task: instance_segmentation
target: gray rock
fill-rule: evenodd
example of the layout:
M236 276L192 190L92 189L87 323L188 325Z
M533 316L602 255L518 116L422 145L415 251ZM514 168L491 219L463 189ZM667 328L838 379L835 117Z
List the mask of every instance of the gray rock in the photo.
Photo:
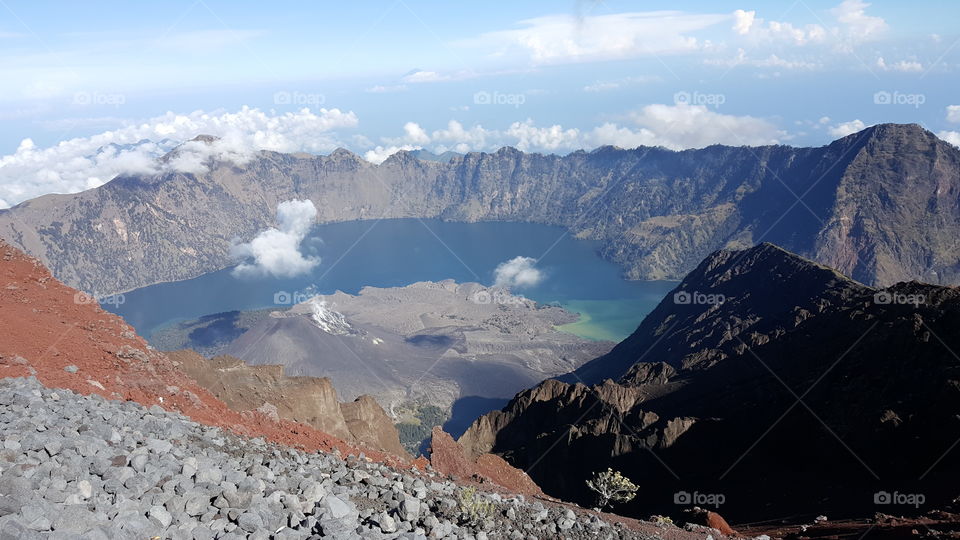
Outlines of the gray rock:
M35 538L42 533L58 539L144 539L156 536L178 540L229 538L289 539L336 538L460 538L467 539L575 536L579 527L593 535L638 539L622 528L613 528L599 520L584 519L585 526L578 525L576 512L565 511L557 521L549 520L549 511L539 503L529 504L519 498L506 500L485 494L508 509L477 524L465 519L454 495L459 486L449 481L439 482L357 458L341 459L333 455L301 452L235 436L220 429L203 426L156 408L148 412L136 404L43 389L35 380L0 379L0 420L0 437L6 450L0 450L0 538ZM362 501L362 513L352 501Z
M162 506L152 506L148 512L147 515L152 521L161 527L165 528L169 526L173 519L171 514Z

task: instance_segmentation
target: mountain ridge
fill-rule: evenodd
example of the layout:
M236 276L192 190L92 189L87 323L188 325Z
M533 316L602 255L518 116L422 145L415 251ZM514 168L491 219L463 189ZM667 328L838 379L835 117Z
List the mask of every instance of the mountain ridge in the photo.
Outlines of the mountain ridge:
M451 157L449 162L424 161L402 151L376 166L347 151L311 157L263 151L247 164L218 163L204 175L171 172L153 177L121 176L96 189L71 195L46 195L0 212L0 236L40 258L64 282L103 295L159 282L185 279L234 264L228 249L234 239L249 239L273 223L277 203L294 198L314 200L320 223L427 216L453 221L527 221L566 227L575 237L599 240L601 255L621 265L629 279L679 279L716 248L743 248L767 240L837 268L868 284L889 284L911 278L940 283L960 281L960 261L951 247L960 233L960 151L915 125L878 125L818 148L717 146L680 151L646 147L628 150L605 148L561 156L523 153L510 148ZM889 230L893 219L901 221L902 235Z

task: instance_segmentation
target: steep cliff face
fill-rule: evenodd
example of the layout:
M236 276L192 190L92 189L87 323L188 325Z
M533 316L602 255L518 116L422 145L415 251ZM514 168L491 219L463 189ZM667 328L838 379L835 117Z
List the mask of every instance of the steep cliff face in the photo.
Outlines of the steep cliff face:
M74 195L47 195L0 212L0 235L43 260L62 281L102 295L162 281L188 278L232 264L228 252L231 238L249 238L272 222L277 203L293 198L312 199L319 210L319 222L402 217L433 217L466 221L489 220L527 221L566 226L574 235L603 241L603 255L623 265L627 277L641 279L680 278L713 250L770 241L834 267L864 283L886 285L909 277L937 283L958 282L958 255L951 241L960 231L960 151L916 125L880 125L819 148L761 147L715 147L677 152L656 148L618 149L610 147L560 157L523 153L508 147L493 153L472 153L442 162L417 159L413 153L401 152L375 166L342 149L326 157L264 152L243 167L224 162L202 175L172 173L151 177L119 177L99 188Z
M407 453L400 441L398 432L394 424L373 397L364 394L351 402L344 402L340 404L340 409L346 425L353 439L363 445L375 448L379 448L398 456L407 456Z
M778 512L843 514L885 511L874 505L874 492L924 493L930 506L941 504L959 495L952 480L960 470L960 461L948 451L960 436L960 339L955 330L960 320L960 290L908 282L885 289L871 288L766 243L744 251L720 251L707 258L675 290L692 298L668 296L629 338L608 354L568 377L568 382L549 381L517 395L506 408L477 420L460 440L469 453L494 452L526 471L548 494L589 503L584 481L593 472L613 466L646 488L627 511L677 510L672 497L681 492L725 495L724 515L742 521L774 516ZM710 294L723 302L706 302Z
M815 237L813 248L806 251L815 259L869 284L888 284L911 280L944 284L958 284L958 241L955 229L958 223L960 200L960 161L955 148L935 139L927 132L916 133L896 126L882 125L872 128L873 134L864 142L846 168L834 195L829 214L820 217L826 222ZM871 280L869 276L883 276L883 280Z
M174 360L180 362L185 372L235 411L255 411L308 425L349 442L405 458L410 458L400 443L396 429L381 407L370 396L362 396L352 402L340 403L336 391L328 378L312 377L287 377L281 365L249 366L239 359L227 355L207 359L192 351L178 351L167 354Z

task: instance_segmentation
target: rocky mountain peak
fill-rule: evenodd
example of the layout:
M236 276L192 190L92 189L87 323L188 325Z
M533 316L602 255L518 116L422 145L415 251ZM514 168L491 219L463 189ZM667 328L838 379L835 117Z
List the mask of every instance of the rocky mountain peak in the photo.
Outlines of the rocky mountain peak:
M221 139L220 137L206 134L199 134L187 142L202 142L207 144L211 144Z
M329 154L329 158L337 160L362 161L364 160L361 157L347 149L341 147L337 147L333 152Z
M790 322L808 312L818 312L872 290L829 268L767 242L744 250L720 250L710 255L681 282L644 320L635 332L606 355L590 362L562 380L569 382L582 381L594 385L607 378L621 379L636 362L665 362L675 369L709 366L727 356L722 347L736 344L738 335ZM730 321L737 321L737 326L730 328Z

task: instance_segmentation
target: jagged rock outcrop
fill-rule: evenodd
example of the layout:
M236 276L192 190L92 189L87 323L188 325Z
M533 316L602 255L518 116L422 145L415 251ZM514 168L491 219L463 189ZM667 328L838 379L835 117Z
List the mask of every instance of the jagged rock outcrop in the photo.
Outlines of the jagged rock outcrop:
M340 403L330 379L306 376L292 377L285 376L283 366L275 365L249 366L239 359L225 355L207 359L192 351L178 351L167 354L173 359L179 362L186 373L224 402L233 410L270 412L281 418L309 425L346 441L386 452L404 458L409 458L400 441L396 428L381 407L370 396L361 396L352 402Z
M783 512L837 515L883 511L874 502L875 492L924 493L929 508L959 495L953 480L960 471L960 459L948 451L960 436L960 334L960 289L906 282L884 289L868 287L768 243L744 251L719 251L706 259L646 318L636 332L609 353L568 376L568 382L552 380L517 395L505 408L477 420L459 440L469 453L493 452L528 472L547 494L590 503L583 481L597 470L614 467L643 487L635 502L622 509L628 512L674 511L677 494L723 494L723 514L741 521L771 517Z
M404 456L408 455L400 441L396 427L390 418L372 396L363 395L350 402L344 402L340 404L340 409L347 427L353 439L366 446L382 449L398 456Z
M430 446L430 463L434 470L444 475L463 481L491 482L519 494L543 497L543 492L524 471L514 468L501 457L491 454L484 453L474 456L468 455L461 444L456 441L439 426L435 426L432 431Z
M955 248L960 231L960 151L917 125L884 124L872 127L819 148L714 146L681 152L645 147L628 150L609 147L562 156L527 154L508 147L493 153L471 153L441 162L419 159L411 152L400 152L376 166L343 149L326 156L263 152L244 166L220 162L207 174L167 173L155 176L121 176L99 188L74 195L46 195L0 212L0 235L41 259L62 281L102 295L159 282L189 278L230 265L229 247L233 238L249 238L272 223L278 202L295 198L313 200L319 211L319 222L406 217L432 217L462 221L494 220L535 222L568 227L575 236L601 240L603 256L622 264L629 279L680 278L713 250L770 241L834 267L864 283L888 285L907 278L945 284L960 282L960 259Z

